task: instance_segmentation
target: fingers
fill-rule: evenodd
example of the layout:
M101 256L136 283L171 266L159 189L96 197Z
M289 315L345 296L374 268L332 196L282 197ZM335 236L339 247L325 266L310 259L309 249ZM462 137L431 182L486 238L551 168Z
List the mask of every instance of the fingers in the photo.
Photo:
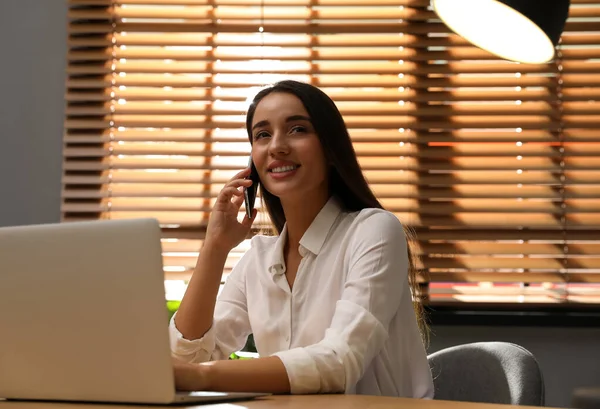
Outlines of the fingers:
M253 223L256 218L257 214L257 209L253 209L252 214L252 218L250 219L245 215L243 220L242 223L243 226L249 229Z
M251 186L253 182L249 179L245 179L251 174L250 168L246 168L235 175L227 182L225 186L233 186L237 187L242 186Z
M243 200L243 192L238 189L239 188L233 187L226 187L222 189L217 198L217 202L222 204L226 204L231 201L231 199L235 196L240 197L242 195L241 200Z
M238 209L243 202L243 189L249 188L253 184L253 180L244 178L250 175L250 168L246 168L238 173L226 184L217 197L216 204L227 205L225 204L233 203Z
M246 168L239 172L230 179L230 182L235 180L238 179L243 179L251 174L251 170L250 168Z
M232 202L235 207L239 209L244 201L244 196L242 191L240 196L237 196L232 198Z
M219 194L216 202L225 203L232 201L234 204L238 204L238 200L231 200L234 196L240 197L239 196L243 195L243 190L238 188L248 188L253 185L253 181L249 179L243 179L244 175L249 175L249 169L237 173L227 184L226 184ZM244 198L242 197L239 204L240 206Z
M253 184L252 180L248 179L236 179L229 182L224 186L227 187L236 187L234 188L241 187L249 187Z

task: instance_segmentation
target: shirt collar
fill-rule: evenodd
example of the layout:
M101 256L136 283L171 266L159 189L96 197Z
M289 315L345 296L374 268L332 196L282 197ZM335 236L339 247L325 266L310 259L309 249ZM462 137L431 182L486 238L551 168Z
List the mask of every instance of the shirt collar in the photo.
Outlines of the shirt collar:
M303 247L315 255L318 255L326 239L328 234L337 218L341 212L341 207L335 198L331 197L323 207L300 240L300 246Z
M337 200L332 196L326 203L317 215L301 239L299 251L304 258L306 254L305 250L318 255L332 227L342 210ZM273 273L283 272L284 258L283 254L286 238L287 240L287 224L285 224L276 242L271 255L268 266L269 271Z

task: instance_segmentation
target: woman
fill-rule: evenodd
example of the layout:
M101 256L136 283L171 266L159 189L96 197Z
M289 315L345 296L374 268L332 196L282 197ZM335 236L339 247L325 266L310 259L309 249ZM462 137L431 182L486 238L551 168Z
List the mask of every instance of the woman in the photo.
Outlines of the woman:
M205 241L194 273L180 307L170 324L176 387L185 390L248 391L279 393L351 393L426 398L433 397L432 379L419 329L420 309L414 310L410 291L415 289L416 281L403 227L394 215L382 209L363 176L342 117L331 99L316 87L293 81L283 81L258 93L249 109L246 124L252 147L252 159L259 174L261 192L266 209L278 233L276 237L254 236L250 249L233 269L217 301L217 294L227 254L247 236L256 213L239 223L237 217L243 201L242 189L250 187L249 168L239 173L221 190L210 217ZM226 360L230 354L242 348L251 332L261 358L250 360Z

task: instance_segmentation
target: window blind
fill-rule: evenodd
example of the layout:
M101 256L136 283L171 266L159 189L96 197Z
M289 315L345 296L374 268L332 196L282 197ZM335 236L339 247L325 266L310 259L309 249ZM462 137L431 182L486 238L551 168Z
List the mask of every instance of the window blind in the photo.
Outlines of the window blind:
M69 21L62 215L64 221L156 217L162 225L165 278L172 297L179 297L195 265L212 205L224 182L246 165L250 148L243 125L247 102L261 87L289 77L318 86L334 99L347 123L363 171L383 205L415 230L428 303L465 305L527 303L563 307L600 304L600 36L600 1L574 0L556 61L539 66L501 61L450 32L422 0L320 0L69 0ZM247 240L231 253L224 272L225 277L249 245ZM266 214L256 223L256 229L269 226Z

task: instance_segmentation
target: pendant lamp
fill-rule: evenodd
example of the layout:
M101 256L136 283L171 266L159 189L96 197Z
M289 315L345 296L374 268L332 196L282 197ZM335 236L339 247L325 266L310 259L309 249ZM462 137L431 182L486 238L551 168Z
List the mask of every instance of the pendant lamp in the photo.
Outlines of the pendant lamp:
M550 61L554 58L555 50L565 26L570 4L570 0L432 0L431 4L435 12L444 23L453 31L471 43L504 59L524 63L545 63Z

